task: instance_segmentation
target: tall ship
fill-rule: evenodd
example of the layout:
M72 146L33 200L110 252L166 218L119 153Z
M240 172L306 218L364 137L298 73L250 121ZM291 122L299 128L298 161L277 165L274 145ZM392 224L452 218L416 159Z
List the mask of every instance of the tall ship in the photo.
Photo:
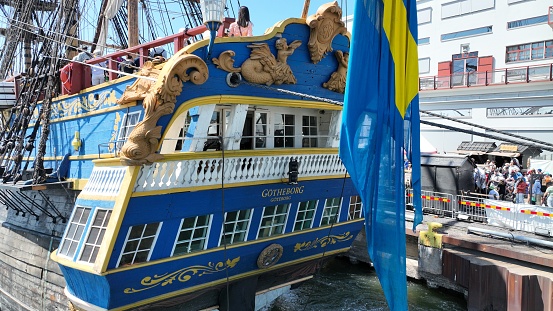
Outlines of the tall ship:
M128 0L126 6L114 6L115 1L102 1L94 41L79 40L79 22L85 20L76 1L19 3L10 10L10 27L6 27L1 66L5 90L1 137L0 230L0 306L2 310L114 310L171 308L236 310L252 304L256 294L309 279L327 258L347 251L363 224L360 198L337 153L350 42L337 1L320 6L314 15L280 21L260 36L228 37L226 32L232 19L224 18L225 1L182 1L191 26L148 42L144 36L130 33L127 39L113 44L104 40L108 23L119 32L128 17L128 29L139 28L133 21L138 1ZM102 82L93 82L97 68L104 72ZM156 25L148 23L146 28L153 34ZM28 56L18 63L15 55Z

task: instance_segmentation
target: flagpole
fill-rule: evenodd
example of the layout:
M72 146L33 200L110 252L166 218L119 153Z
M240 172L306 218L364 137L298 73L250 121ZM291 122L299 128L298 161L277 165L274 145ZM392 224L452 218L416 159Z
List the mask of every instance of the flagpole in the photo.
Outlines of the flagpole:
M301 18L305 19L307 16L310 3L310 0L304 0L304 4Z

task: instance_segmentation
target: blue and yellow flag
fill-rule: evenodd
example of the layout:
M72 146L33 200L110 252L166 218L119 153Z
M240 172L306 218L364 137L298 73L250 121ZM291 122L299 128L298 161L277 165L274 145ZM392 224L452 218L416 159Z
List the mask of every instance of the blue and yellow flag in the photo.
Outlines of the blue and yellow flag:
M391 310L407 310L405 214L404 153L412 161L412 182L416 214L414 227L422 220L420 198L420 130L418 96L418 76L416 0L357 0L355 6L341 136L340 155L362 199L366 223L368 250Z

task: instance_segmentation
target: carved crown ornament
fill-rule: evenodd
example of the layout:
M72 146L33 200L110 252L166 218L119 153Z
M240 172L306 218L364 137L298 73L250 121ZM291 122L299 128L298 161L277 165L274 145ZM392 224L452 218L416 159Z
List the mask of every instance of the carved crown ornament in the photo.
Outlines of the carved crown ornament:
M270 85L274 84L278 85L283 84L295 84L297 81L290 67L287 63L287 58L303 43L299 40L295 40L288 46L286 38L281 38L275 41L275 47L277 50L277 57L273 55L267 43L254 43L248 46L251 50L249 58L245 60L239 68L234 67L234 61L235 51L228 50L221 53L218 58L213 58L212 61L218 68L230 72L240 72L245 80L252 83Z
M307 17L306 21L307 25L311 28L310 32L310 36L308 44L308 48L310 52L311 59L314 64L318 63L327 53L332 51L332 42L335 36L339 34L345 35L348 32L343 21L342 23L342 11L336 0L332 3L321 5L315 14Z
M162 126L156 126L159 118L173 112L176 102L176 98L182 91L183 83L189 81L197 85L205 83L209 77L207 64L200 57L190 54L184 54L178 57L174 57L160 70L154 68L152 64L145 64L138 75L158 78L155 82L147 79L139 79L127 88L117 103L121 105L137 100L143 100L143 106L145 113L144 119L135 126L121 150L120 160L123 165L135 165L150 164L163 158L161 154L156 153L161 135Z

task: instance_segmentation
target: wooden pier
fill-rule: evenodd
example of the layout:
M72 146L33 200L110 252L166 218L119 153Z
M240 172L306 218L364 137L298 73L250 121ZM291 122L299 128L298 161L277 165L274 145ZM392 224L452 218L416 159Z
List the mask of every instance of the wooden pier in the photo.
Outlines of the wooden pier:
M426 281L428 286L444 288L462 293L466 298L469 311L499 310L518 311L553 310L553 249L539 245L535 245L493 235L468 233L468 228L479 228L513 236L526 236L530 239L538 239L551 244L553 239L519 231L512 231L475 222L468 222L436 217L435 215L424 215L424 224L417 226L418 232L412 232L412 222L406 221L407 259L407 277ZM350 258L355 261L369 262L364 229L356 239L349 254ZM428 223L436 224L435 232L441 239L441 243L427 246L424 237L429 232Z

